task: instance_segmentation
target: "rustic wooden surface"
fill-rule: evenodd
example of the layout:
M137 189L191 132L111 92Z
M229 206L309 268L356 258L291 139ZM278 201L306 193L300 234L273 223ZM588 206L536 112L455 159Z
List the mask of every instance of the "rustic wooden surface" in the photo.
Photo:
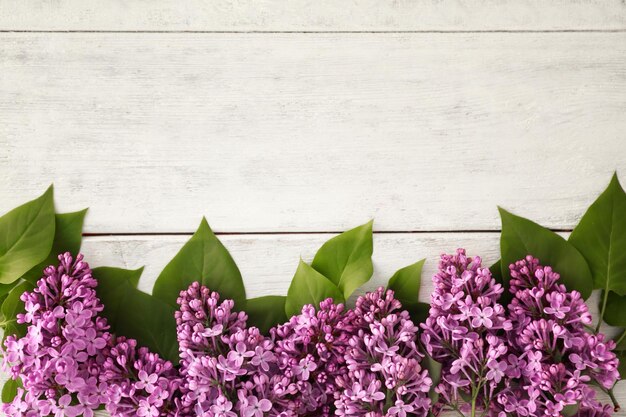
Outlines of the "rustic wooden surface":
M496 204L566 234L616 171L626 179L626 4L621 0L475 0L398 0L190 1L0 0L0 213L34 197L54 181L58 209L65 211L89 207L83 251L94 266L146 267L139 287L148 293L161 268L175 254L204 214L238 261L249 295L285 294L300 256L309 261L319 245L333 234L375 218L375 276L365 289L383 285L396 269L426 257L421 299L427 301L438 254L463 247L491 262L497 258L499 221ZM626 385L616 389L621 402L626 404Z

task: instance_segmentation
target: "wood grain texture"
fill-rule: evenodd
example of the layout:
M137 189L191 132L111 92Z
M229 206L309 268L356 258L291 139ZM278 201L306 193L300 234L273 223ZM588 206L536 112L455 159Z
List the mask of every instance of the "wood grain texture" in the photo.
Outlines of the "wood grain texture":
M94 0L0 0L0 30L49 30L198 31L443 31L506 30L615 30L626 29L626 5L621 0L443 0L344 0L293 0L289 1L271 0L219 0L213 1L191 0L183 2L175 0L142 0L138 1L110 0L105 2Z
M273 235L219 236L240 267L249 297L273 294L285 294L300 257L310 262L318 247L333 235L327 234L316 234L296 235ZM388 279L396 270L421 258L426 258L422 279L421 300L427 301L432 288L431 278L435 271L439 254L453 251L459 246L467 248L469 254L483 256L484 263L488 265L498 258L498 233L414 233L410 234L376 234L374 244L374 259L375 271L372 279L359 293L386 284ZM141 289L149 291L162 268L190 236L103 236L85 238L81 249L92 266L113 266L125 268L134 268L147 265L139 284ZM616 394L622 404L626 403L626 385L623 381L618 384ZM595 313L598 299L596 293L588 303ZM0 384L6 379L6 375L0 375ZM606 328L607 334L612 334L614 329ZM615 416L626 416L624 411ZM98 416L108 416L99 412Z
M375 217L378 231L498 230L497 204L553 228L570 229L608 181L614 169L626 176L626 33L324 34L4 34L0 34L0 183L3 193L0 208L4 211L42 192L54 180L60 209L91 206L85 230L91 233L128 232L192 232L203 214L222 232L340 231Z

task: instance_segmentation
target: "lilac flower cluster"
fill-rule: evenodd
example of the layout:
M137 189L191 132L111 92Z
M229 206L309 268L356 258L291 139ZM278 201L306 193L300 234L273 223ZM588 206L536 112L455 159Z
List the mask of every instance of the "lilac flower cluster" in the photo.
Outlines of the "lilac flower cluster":
M9 417L32 417L53 415L57 417L93 416L95 410L104 405L112 415L125 417L171 415L160 411L168 408L170 399L176 394L177 382L172 364L143 349L136 350L136 341L113 337L108 331L106 319L98 316L103 307L96 295L95 288L97 284L81 254L74 260L68 252L59 256L59 265L46 268L35 289L22 295L26 313L18 315L17 322L28 324L28 331L25 337L7 336L3 351L3 368L9 370L12 378L21 380L23 387L12 402L2 406L2 411Z
M194 282L186 291L181 292L178 302L180 308L176 315L181 360L182 392L182 406L179 411L181 415L205 417L262 417L266 415L277 415L272 406L276 396L272 386L277 367L272 341L260 334L259 330L254 327L246 328L247 316L242 312L237 313L233 311L234 304L232 300L219 301L219 295Z
M331 298L321 303L318 311L311 305L304 306L300 315L292 317L288 322L273 329L272 334L275 341L279 370L283 376L279 382L281 398L289 404L286 408L292 411L294 415L309 415L325 416L334 415L333 402L338 389L337 380L347 374L345 354L348 348L350 339L355 330L351 319L352 315L347 314L342 304L334 305Z
M3 356L3 368L9 370L14 379L21 378L24 389L19 389L14 402L3 406L2 411L8 416L93 416L93 411L101 405L102 396L106 396L107 387L101 384L99 377L106 355L106 349L111 339L106 321L97 316L104 309L95 294L96 281L92 276L89 267L80 256L74 261L68 253L59 256L60 264L56 267L50 266L44 270L44 277L39 280L34 291L24 293L21 298L25 305L26 313L17 315L17 322L28 324L28 334L20 339L13 336L7 336Z
M418 329L410 319L408 312L402 311L400 302L394 298L393 291L380 289L359 298L351 316L356 330L349 341L350 348L346 352L345 357L348 373L337 377L337 384L342 389L335 403L338 416L364 416L371 417L394 416L402 417L411 416L426 416L430 406L430 400L428 396L432 383L427 371L419 365L423 355L419 353L415 342Z
M568 292L564 285L558 283L560 276L548 266L542 267L537 259L530 256L510 266L511 277L510 290L514 297L508 308L514 329L508 335L510 350L510 368L504 388L498 396L498 402L506 413L513 411L523 416L559 416L569 409L578 409L578 416L610 416L611 407L600 404L595 398L595 391L589 387L592 383L606 390L610 390L619 378L617 357L612 351L616 347L613 341L606 341L603 334L592 334L586 331L585 326L591 324L592 318L584 301L577 291Z
M461 248L455 255L442 255L438 272L434 278L435 290L431 297L430 316L423 325L422 342L430 356L442 363L442 379L436 390L441 398L433 408L435 415L447 408L464 413L503 417L508 415L557 417L565 414L582 416L610 416L611 407L598 402L590 385L594 382L608 392L619 377L617 370L618 360L613 352L614 342L605 340L604 335L587 333L585 326L592 322L588 309L578 292L569 291L559 281L559 275L530 256L510 266L511 275L510 290L514 297L507 311L498 303L503 287L495 282L487 268L482 268L480 258L468 258Z
M181 415L195 415L203 417L261 417L332 416L421 416L426 414L429 404L427 393L431 384L426 372L418 365L421 359L414 342L416 329L406 312L399 312L400 305L390 290L384 296L382 288L359 299L355 310L347 312L342 304L334 304L330 298L322 302L318 310L310 305L304 306L300 314L271 330L271 337L263 337L255 327L246 327L245 313L234 313L232 300L219 301L219 295L198 284L194 284L177 299L181 309L176 314L181 352L182 404ZM362 345L360 339L368 340Z
M156 354L152 353L146 348L137 348L136 340L119 337L110 349L103 365L101 377L103 385L108 386L107 395L102 401L106 409L112 416L129 417L137 416L142 417L177 416L178 403L177 398L181 381L176 370L171 362L163 360Z
M487 268L483 268L479 257L471 258L467 257L464 250L459 250L453 255L442 255L439 265L439 271L433 278L435 289L431 296L430 315L422 326L423 330L421 338L428 354L442 365L441 383L435 388L441 399L433 408L436 414L445 406L458 411L470 411L473 417L477 409L489 409L490 401L495 395L508 367L506 360L507 346L504 332L512 329L512 322L506 318L504 307L497 302L503 291L502 286L496 283Z

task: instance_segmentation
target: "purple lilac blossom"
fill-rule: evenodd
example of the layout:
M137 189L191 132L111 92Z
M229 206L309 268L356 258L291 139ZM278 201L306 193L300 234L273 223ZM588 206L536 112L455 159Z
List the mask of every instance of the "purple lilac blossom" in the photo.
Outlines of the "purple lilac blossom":
M431 298L430 316L423 326L422 341L428 353L442 363L442 380L436 390L441 398L432 411L436 416L443 410L451 409L474 416L477 412L491 416L558 417L564 414L586 417L606 417L611 415L611 407L597 402L591 383L596 384L606 391L610 390L618 379L617 360L613 351L615 342L605 340L604 335L587 333L585 326L591 324L591 316L578 291L569 291L558 282L560 276L550 268L541 266L538 260L530 256L510 266L511 273L510 290L514 297L508 308L508 316L498 302L503 291L486 268L482 268L480 258L469 259L460 248L455 255L442 255L438 273L434 276L435 290Z
M232 300L219 301L219 295L196 282L186 290L181 292L177 301L180 307L176 314L183 381L181 388L183 395L179 415L184 416L213 417L261 417L269 415L278 415L280 404L272 384L278 370L273 342L264 336L254 327L246 328L247 316L242 312L233 312L234 304Z
M4 343L2 368L9 370L12 378L21 380L23 387L11 403L3 404L2 411L9 417L41 417L53 415L57 417L92 416L94 411L104 405L113 417L147 416L154 417L175 416L171 401L179 382L177 372L169 362L164 361L144 348L136 350L136 341L113 337L108 331L107 320L98 315L104 309L95 292L97 284L88 265L79 254L74 261L69 253L59 254L59 266L48 266L33 292L25 292L21 297L25 304L26 314L17 315L18 323L28 324L27 334L23 337L8 336Z
M7 336L3 351L3 369L9 369L12 379L20 378L24 388L19 390L14 402L2 405L2 411L8 416L46 416L50 415L74 417L80 415L90 417L106 397L106 384L100 383L99 376L105 359L107 346L111 338L106 320L97 316L104 308L95 294L96 281L92 276L88 265L80 254L74 261L68 252L59 256L60 265L47 267L44 271L44 277L37 282L37 287L31 292L26 292L20 297L25 304L27 314L18 314L16 322L28 324L27 334L23 337Z
M600 404L595 397L595 391L588 386L593 383L606 391L610 390L619 378L617 357L612 351L616 344L601 334L592 334L586 331L585 326L591 324L592 318L579 292L569 291L559 281L560 276L548 266L541 266L536 258L529 256L510 266L510 290L514 297L509 306L509 312L513 327L508 336L510 367L504 389L498 394L498 402L505 413L513 411L523 416L558 416L567 408L577 410L577 416L610 416L611 406Z
M275 379L275 388L284 402L283 407L293 415L304 416L326 416L335 415L334 400L338 392L337 379L347 374L345 355L351 338L354 333L353 315L347 314L343 304L334 304L330 298L321 302L318 311L311 305L305 305L299 315L293 317L286 323L271 330L275 345L280 377Z
M101 379L108 387L106 400L104 404L106 409L112 416L129 417L142 417L177 416L178 402L178 389L181 383L178 373L171 362L164 360L144 347L138 349L136 340L119 337L113 344L102 367Z
M421 340L428 354L442 365L441 381L436 390L440 397L440 401L432 407L436 415L444 409L461 410L475 415L476 410L487 410L490 405L489 400L495 396L508 366L506 360L507 348L505 332L512 328L511 321L506 318L504 307L497 302L503 291L502 285L496 283L488 269L481 266L481 259L467 257L464 249L460 249L453 255L442 255L439 265L439 271L433 278L435 289L431 296L431 306L428 319L422 326L423 330Z
M432 382L427 371L419 365L423 355L417 351L416 340L417 328L410 319L408 312L402 311L400 302L394 298L393 291L380 288L376 291L358 298L355 309L350 313L355 331L349 342L350 346L344 355L348 372L337 377L337 384L341 389L335 404L337 408L336 415L341 416L391 417L426 416L430 406L429 392Z

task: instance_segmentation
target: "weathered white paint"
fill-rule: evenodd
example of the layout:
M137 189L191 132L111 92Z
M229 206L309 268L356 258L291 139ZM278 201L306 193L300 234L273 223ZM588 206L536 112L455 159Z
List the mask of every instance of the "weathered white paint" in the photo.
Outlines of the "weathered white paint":
M0 205L6 210L42 192L54 180L60 209L91 206L86 232L192 232L204 213L217 232L339 231L375 217L378 231L498 230L497 203L552 228L572 229L586 207L606 185L614 169L626 175L626 33L336 34L62 34L2 33L0 41L0 189L4 190Z
M111 0L104 2L96 0L0 0L0 30L73 30L230 31L429 31L452 30L611 30L626 29L626 6L622 0L401 0L216 0L212 1L190 0L182 2L175 0L141 0L137 1Z

